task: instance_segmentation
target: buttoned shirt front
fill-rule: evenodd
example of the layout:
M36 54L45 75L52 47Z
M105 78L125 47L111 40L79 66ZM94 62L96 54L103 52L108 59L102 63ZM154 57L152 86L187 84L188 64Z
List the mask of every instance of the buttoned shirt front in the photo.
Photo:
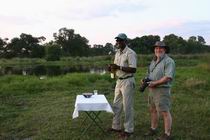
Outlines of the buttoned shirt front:
M120 49L116 52L114 62L114 64L124 67L128 67L135 68L137 67L137 58L136 54L133 50L126 46L123 51L120 51ZM132 76L134 74L132 73L128 73L121 70L117 70L116 73L116 75L119 79L119 77L123 78L128 76Z
M156 62L156 60L152 60L151 64L150 64L148 72L149 74L149 79L154 80L158 80L165 76L170 78L173 79L175 74L175 63L173 59L171 58L166 54L158 61L160 62ZM172 81L170 81L166 83L158 86L159 87L171 87L171 85Z

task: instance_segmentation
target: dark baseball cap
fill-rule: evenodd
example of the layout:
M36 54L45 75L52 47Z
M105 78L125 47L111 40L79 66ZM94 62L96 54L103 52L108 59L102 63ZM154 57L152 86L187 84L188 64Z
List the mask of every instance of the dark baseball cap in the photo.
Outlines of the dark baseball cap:
M115 39L126 40L127 40L127 35L124 33L119 33L121 34L117 34L119 35L115 37Z

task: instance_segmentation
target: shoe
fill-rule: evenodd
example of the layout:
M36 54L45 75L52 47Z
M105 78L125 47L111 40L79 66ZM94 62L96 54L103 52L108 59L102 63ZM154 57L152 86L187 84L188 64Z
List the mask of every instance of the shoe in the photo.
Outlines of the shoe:
M121 129L117 130L117 129L110 128L106 131L110 133L110 132L114 132L117 133L115 132L119 133L123 131Z
M133 133L125 132L125 131L120 134L120 138L126 139L127 138L133 135Z
M157 134L157 131L151 128L150 128L147 133L144 134L145 138L147 136L153 136Z
M158 138L154 140L172 140L171 136L168 136L168 135L164 133L165 134L163 134Z

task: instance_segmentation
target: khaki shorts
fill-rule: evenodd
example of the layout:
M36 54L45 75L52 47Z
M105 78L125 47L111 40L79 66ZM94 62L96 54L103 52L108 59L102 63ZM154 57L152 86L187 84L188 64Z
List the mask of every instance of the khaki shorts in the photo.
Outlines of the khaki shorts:
M169 111L171 106L171 99L170 92L170 88L149 88L149 92L148 101L149 106L153 108L157 108L155 109L159 112L165 111Z

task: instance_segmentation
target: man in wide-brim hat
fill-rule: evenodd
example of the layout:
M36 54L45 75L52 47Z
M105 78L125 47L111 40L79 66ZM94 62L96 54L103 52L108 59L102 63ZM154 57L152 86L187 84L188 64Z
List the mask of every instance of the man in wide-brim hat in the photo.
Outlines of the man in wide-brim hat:
M157 41L153 46L153 52L156 46L157 47L164 48L165 49L165 53L169 53L170 51L169 45L168 47L164 42L160 41Z
M158 126L159 114L163 117L164 125L164 131L162 135L158 138L155 140L169 140L171 139L171 135L172 117L170 112L171 102L171 91L172 81L174 81L175 69L175 61L166 54L169 52L169 47L164 44L166 43L159 41L157 41L153 47L155 56L153 60L152 60L148 69L148 76L147 76L151 81L152 82L148 82L149 89L148 100L150 112L151 120L151 126L149 130L145 135L146 136L152 136L156 134L157 130L156 130Z

